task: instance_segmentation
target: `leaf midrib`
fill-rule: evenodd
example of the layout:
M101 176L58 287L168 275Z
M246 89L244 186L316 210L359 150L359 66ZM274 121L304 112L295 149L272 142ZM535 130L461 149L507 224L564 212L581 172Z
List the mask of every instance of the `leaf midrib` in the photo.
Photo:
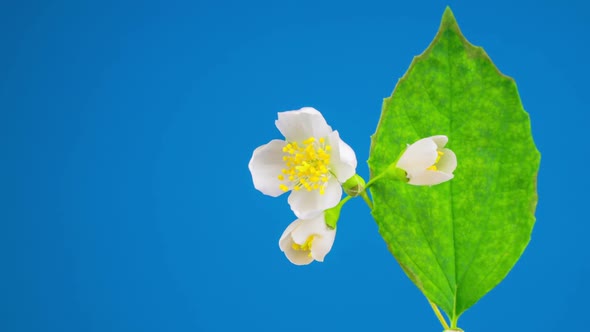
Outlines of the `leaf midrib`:
M457 279L457 265L456 242L455 240L456 236L455 232L454 193L453 189L454 187L454 181L450 181L449 192L450 190L450 200L451 222L453 241L453 263L454 272L453 276L454 280L453 299L453 311L451 319L451 327L457 327L452 325L454 325L458 319L456 312L457 304L457 296L458 292ZM449 132L451 136L453 133L453 87L452 70L451 58L449 49L450 41L447 44L447 54L449 77L449 124ZM450 29L446 30L450 32Z

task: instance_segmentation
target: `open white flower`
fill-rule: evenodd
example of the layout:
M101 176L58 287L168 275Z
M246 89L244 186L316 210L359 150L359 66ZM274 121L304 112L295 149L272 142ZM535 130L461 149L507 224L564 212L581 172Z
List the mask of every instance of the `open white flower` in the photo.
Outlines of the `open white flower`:
M315 260L323 262L324 258L331 249L336 236L336 230L328 227L325 222L323 212L315 218L305 220L297 219L289 225L283 233L279 241L279 246L291 263L298 265L305 265L309 264Z
M341 140L337 131L333 131L319 111L310 107L305 107L299 110L278 113L278 119L274 123L287 140L273 140L267 144L259 147L253 152L249 165L255 188L267 195L276 197L288 191L292 191L288 199L291 208L297 217L301 219L309 219L318 215L323 211L337 205L342 195L341 184L354 175L357 163L355 154L351 147Z
M451 150L444 147L448 141L448 136L440 135L430 137L421 139L409 146L400 158L396 166L406 172L409 180L409 184L416 185L435 185L449 180L453 178L453 172L457 165L456 155Z

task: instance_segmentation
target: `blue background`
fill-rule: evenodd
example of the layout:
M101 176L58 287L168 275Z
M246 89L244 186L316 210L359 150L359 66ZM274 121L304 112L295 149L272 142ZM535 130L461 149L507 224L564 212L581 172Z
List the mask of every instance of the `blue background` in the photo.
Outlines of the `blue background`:
M367 178L369 139L376 126L383 97L388 97L414 56L422 52L434 37L447 1L331 1L155 2L85 1L4 2L0 7L0 110L0 331L347 331L442 331L423 296L408 280L387 250L363 201L354 199L345 207L334 247L325 262L299 267L290 264L278 248L278 237L293 218L284 196L276 200L258 193L253 187L247 165L253 149L280 135L274 126L276 112L312 106L320 110L334 129L355 149L359 162L358 173ZM500 326L516 331L581 331L587 326L590 267L588 244L588 73L587 50L590 15L582 1L504 1L448 1L467 39L484 47L500 70L516 79L524 106L531 115L534 138L542 154L536 227L529 247L506 280L462 316L459 325L467 331L497 331Z

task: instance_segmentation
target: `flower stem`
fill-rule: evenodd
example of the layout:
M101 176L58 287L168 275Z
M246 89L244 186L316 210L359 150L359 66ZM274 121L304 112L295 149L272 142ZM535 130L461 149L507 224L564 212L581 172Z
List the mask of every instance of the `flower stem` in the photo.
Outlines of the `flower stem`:
M408 182L405 171L396 167L395 168L396 163L390 165L387 169L371 179L366 184L365 189L366 189L373 185L376 181L385 176L386 176L390 179L393 179L405 182Z
M360 195L372 211L373 207L373 204L371 200L368 196L366 190L365 190L361 192Z
M376 181L380 178L384 176L385 172L384 172L380 174L375 177L374 177L369 181L367 183L365 187L365 191L368 188Z
M351 196L347 196L339 202L339 205L342 206L349 200L353 197Z
M429 299L428 300L437 317L445 330L448 330L449 328L449 327L441 313L436 304L434 303Z

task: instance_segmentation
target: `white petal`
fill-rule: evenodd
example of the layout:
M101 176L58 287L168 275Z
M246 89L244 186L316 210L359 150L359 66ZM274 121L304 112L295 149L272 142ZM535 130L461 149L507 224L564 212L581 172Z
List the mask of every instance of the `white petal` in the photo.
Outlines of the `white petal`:
M414 185L436 185L449 180L453 178L453 175L439 171L424 170L423 172L415 174L410 176L408 183Z
M327 144L332 147L330 166L330 170L335 174L338 180L342 183L346 181L356 173L357 160L354 151L350 146L340 139L338 131L333 131L327 138Z
M423 138L409 146L400 158L396 166L406 171L410 176L414 173L419 172L434 164L438 155L437 152L437 144L430 138Z
M294 243L291 233L301 225L302 221L298 219L291 223L286 229L283 233L279 241L279 246L282 252L283 251L290 262L297 265L307 265L313 261L313 257L310 257L309 252L303 251L294 250L292 246Z
M455 170L457 165L457 161L455 153L449 149L444 148L440 151L444 153L443 154L440 159L436 166L441 171L450 174Z
M447 143L448 141L448 137L444 135L438 135L434 136L431 136L430 139L432 139L435 143L437 145L438 149L442 149Z
M285 230L281 236L279 242L279 246L283 252L284 251L285 251L287 247L291 247L291 245L293 242L291 235L292 232L301 224L302 220L298 219L289 224L289 225Z
M282 149L286 144L286 142L281 140L273 140L265 145L261 146L254 150L252 157L249 163L249 167L255 188L267 195L277 197L285 192L278 187L283 182L278 179L278 175L281 175L281 170L285 167L285 163L282 159L283 155Z
M299 226L295 228L291 234L291 236L294 242L301 245L305 243L310 236L315 235L323 235L328 228L325 222L324 214L322 212L321 214L313 218L305 220L300 220Z
M312 243L311 250L312 257L319 262L323 262L324 258L330 251L333 245L335 238L336 233L336 229L329 229L326 225L326 231L320 236L316 237Z
M288 202L292 210L299 219L310 219L319 215L322 211L336 206L339 202L342 195L342 189L337 179L331 176L328 181L323 195L317 190L308 191L304 189L297 191L293 190L288 198Z
M301 244L305 243L310 236L314 236L314 237L311 243L311 255L313 259L321 262L331 249L335 238L336 231L328 227L325 222L324 213L321 213L319 216L308 220L303 220L296 229L292 232L291 237L295 243Z
M292 241L291 242L291 243L287 249L283 251L290 262L296 265L306 265L311 263L314 259L313 257L309 255L309 251L306 251L296 250L291 247Z
M312 137L318 138L327 136L332 132L332 128L327 123L320 112L313 108L309 107L305 107L301 109L294 111L278 112L278 120L275 121L275 124L288 142L300 142Z

